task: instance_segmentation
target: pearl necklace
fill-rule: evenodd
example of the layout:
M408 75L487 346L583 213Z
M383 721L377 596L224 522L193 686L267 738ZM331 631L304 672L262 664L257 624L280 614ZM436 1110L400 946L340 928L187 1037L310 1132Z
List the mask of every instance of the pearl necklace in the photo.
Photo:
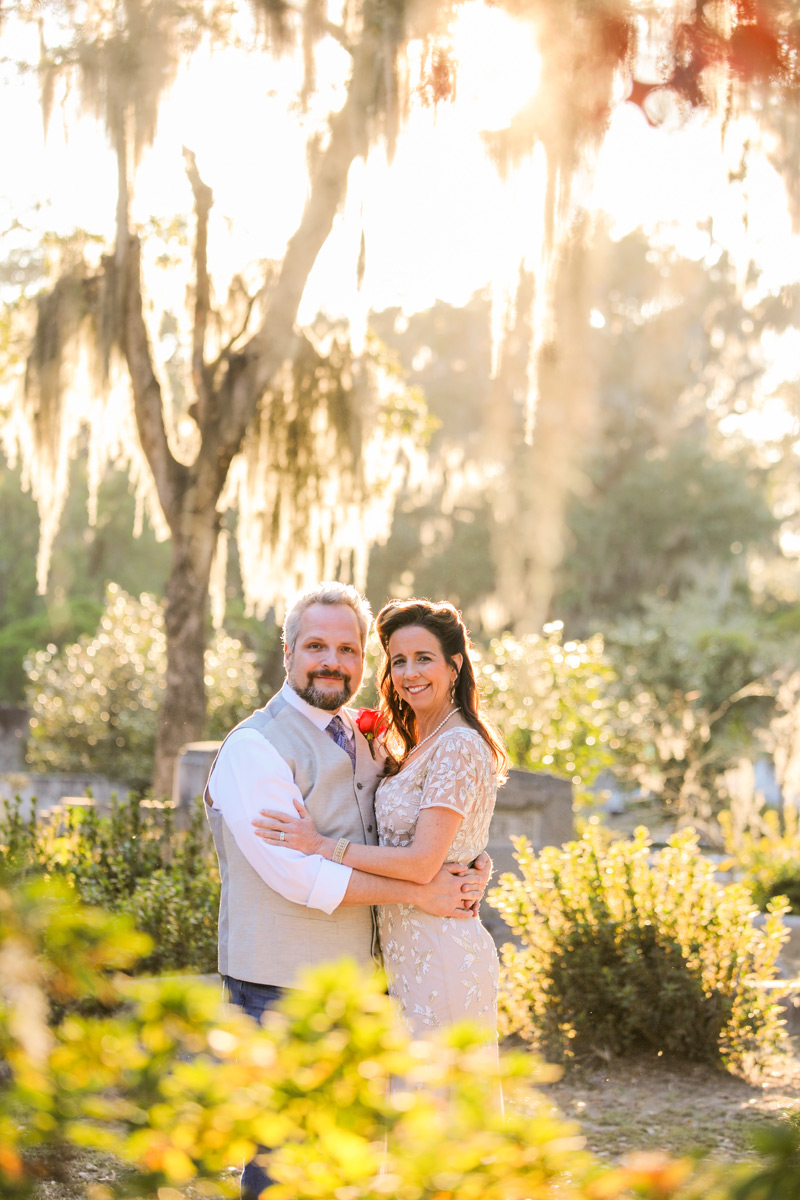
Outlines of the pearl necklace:
M460 712L460 708L457 707L447 714L447 715L433 731L415 745L410 752L411 753L416 751L427 742L431 740L454 714Z

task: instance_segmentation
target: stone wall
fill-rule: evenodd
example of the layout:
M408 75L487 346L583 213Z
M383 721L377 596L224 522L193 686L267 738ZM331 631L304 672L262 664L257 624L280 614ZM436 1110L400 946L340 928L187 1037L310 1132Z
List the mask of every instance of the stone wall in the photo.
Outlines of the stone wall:
M90 791L100 809L108 808L113 794L122 797L128 795L126 786L96 775L88 774L62 774L19 772L1 772L0 777L0 800L11 800L18 795L22 801L22 811L26 816L34 805L37 812L42 813L68 799L85 797Z

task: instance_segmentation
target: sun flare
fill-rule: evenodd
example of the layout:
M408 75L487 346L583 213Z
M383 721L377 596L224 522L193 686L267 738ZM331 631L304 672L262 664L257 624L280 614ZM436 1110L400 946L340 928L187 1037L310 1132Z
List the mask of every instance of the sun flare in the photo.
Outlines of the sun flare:
M506 128L515 113L534 97L539 87L541 75L541 56L537 48L534 29L529 22L517 20L499 9L482 4L472 4L461 7L453 27L453 46L457 64L456 105L465 118L487 132Z

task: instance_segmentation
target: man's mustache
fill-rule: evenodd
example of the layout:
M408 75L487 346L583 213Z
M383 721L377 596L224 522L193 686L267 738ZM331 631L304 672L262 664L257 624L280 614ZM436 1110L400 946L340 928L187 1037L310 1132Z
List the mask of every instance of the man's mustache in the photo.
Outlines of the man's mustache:
M348 677L340 672L329 671L325 670L321 670L313 673L312 678L324 678L337 679L343 681Z

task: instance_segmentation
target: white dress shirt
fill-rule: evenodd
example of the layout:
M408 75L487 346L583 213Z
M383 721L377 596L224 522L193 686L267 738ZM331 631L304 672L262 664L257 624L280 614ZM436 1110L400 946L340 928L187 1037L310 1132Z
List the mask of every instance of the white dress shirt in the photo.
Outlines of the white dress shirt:
M340 905L349 882L352 869L342 864L335 864L318 855L310 855L258 838L252 823L263 808L275 809L296 817L293 800L302 801L302 796L285 761L271 743L255 729L240 729L228 736L220 752L209 785L209 792L214 806L222 815L241 852L267 885L292 902L331 913ZM285 682L281 693L284 699L320 729L325 730L334 713L312 707ZM340 712L348 737L353 737L349 715L342 708Z

